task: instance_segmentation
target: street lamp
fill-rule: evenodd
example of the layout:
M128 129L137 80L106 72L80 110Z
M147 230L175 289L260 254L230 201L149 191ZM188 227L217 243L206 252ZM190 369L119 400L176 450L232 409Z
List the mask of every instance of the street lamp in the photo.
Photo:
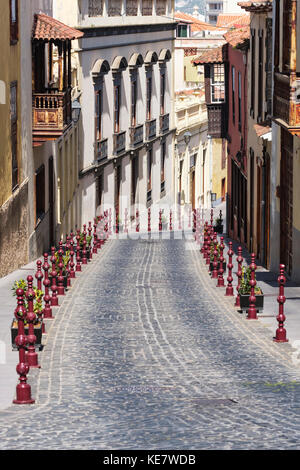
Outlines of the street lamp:
M81 107L80 103L76 98L72 103L72 118L75 123L77 123L79 119L81 111Z
M188 145L190 141L192 135L190 131L186 131L183 136L185 141L186 145Z

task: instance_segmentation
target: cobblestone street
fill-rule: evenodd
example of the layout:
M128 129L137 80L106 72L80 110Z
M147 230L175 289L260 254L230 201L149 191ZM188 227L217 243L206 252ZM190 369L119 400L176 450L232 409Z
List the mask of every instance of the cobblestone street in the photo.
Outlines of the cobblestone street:
M36 404L28 406L13 406L0 412L0 449L299 449L300 431L300 369L291 360L292 347L289 343L277 344L272 341L272 334L263 324L262 320L249 321L233 307L233 298L224 297L224 289L215 287L216 282L210 278L196 244L186 240L147 239L145 234L142 240L110 240L76 281L56 314L55 320L47 323L48 336L43 352L38 354L42 369L30 371L28 378Z

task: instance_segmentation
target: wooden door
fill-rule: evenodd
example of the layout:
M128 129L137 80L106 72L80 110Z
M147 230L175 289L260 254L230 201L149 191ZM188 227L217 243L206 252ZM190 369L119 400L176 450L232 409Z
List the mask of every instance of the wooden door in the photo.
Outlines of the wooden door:
M121 177L121 165L119 165L116 167L115 174L115 209L116 213L118 213L120 217L121 220L122 218L120 212L120 195Z
M293 136L288 132L281 128L281 152L280 175L280 262L286 266L286 272L290 275L292 271L292 252L293 254L292 243L293 215Z
M268 154L266 155L265 170L265 228L264 237L265 257L264 262L267 269L269 269L270 263L270 158Z
M194 169L191 173L191 199L192 209L195 209L195 171Z

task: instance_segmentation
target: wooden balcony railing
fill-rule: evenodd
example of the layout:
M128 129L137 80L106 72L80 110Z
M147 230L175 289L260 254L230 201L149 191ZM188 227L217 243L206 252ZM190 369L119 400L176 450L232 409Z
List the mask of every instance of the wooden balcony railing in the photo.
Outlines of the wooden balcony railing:
M143 142L144 135L143 129L143 125L137 125L139 126L131 127L130 128L130 142L131 148L133 148L137 146Z
M103 160L107 159L108 155L108 140L107 138L102 140L98 142L95 142L95 160L99 162Z
M147 141L151 139L156 137L156 119L152 119L154 120L149 120L145 122L146 138Z
M279 119L285 123L287 127L300 127L300 101L297 95L297 91L300 86L300 79L296 78L296 94L291 88L290 81L290 77L281 73L274 73L274 86L273 109L273 115L274 119Z
M162 114L164 115L160 115L160 132L161 134L166 132L169 131L169 114Z
M124 131L122 132L121 132L113 134L113 149L114 155L117 155L125 151L126 145L126 132Z
M63 133L65 129L70 123L72 118L71 111L71 91L61 92L57 91L57 89L46 89L44 93L33 93L33 135L34 141L39 141L52 140L57 138Z

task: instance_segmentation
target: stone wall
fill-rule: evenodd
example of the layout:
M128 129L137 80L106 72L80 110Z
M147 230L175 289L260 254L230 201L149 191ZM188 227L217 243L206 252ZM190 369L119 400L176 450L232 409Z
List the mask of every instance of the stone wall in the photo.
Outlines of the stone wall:
M18 268L28 263L28 182L25 182L20 188L15 191L10 199L0 207L0 277L4 276Z

